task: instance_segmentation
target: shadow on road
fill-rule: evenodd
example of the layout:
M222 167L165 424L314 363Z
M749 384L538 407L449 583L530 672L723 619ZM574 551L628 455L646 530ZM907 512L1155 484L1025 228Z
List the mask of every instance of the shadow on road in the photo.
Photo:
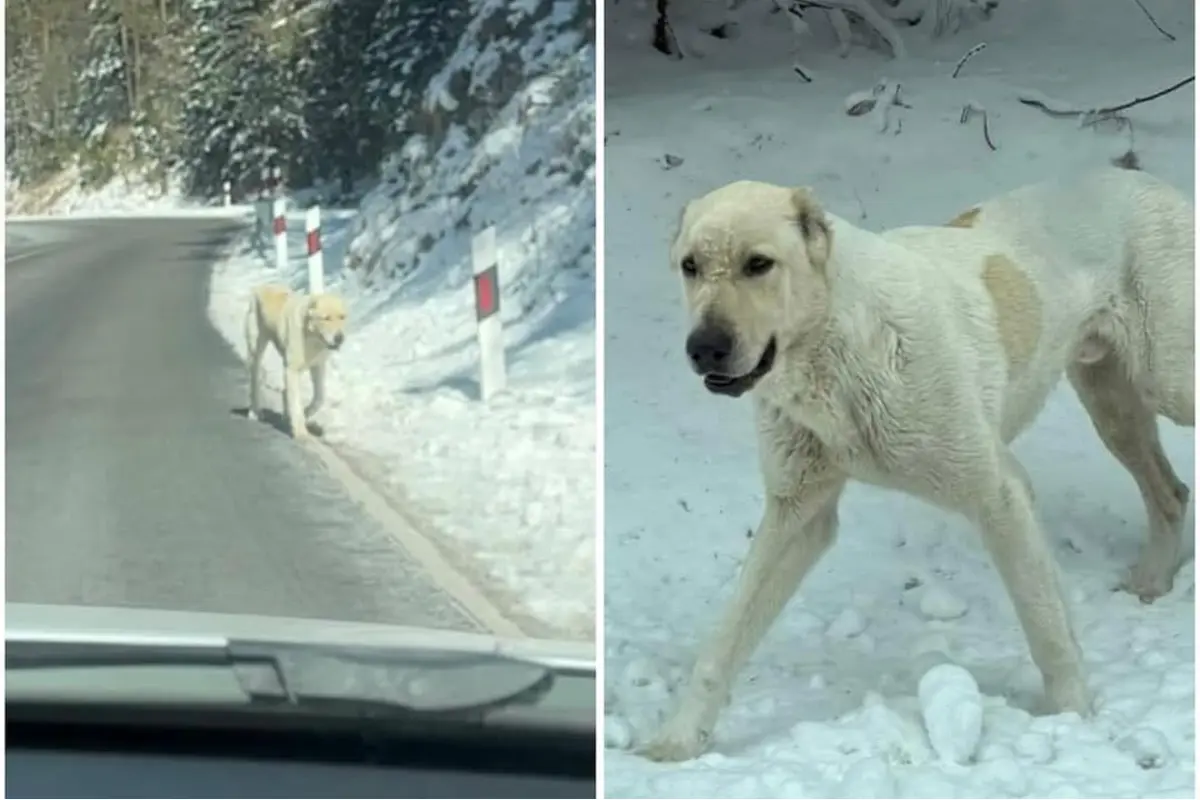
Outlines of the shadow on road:
M259 412L259 419L255 422L260 422L273 428L280 433L290 438L290 429L286 417L279 412L263 407ZM317 423L308 420L307 427L309 432L315 436L324 437L324 428ZM231 409L231 414L249 421L249 407L239 407Z

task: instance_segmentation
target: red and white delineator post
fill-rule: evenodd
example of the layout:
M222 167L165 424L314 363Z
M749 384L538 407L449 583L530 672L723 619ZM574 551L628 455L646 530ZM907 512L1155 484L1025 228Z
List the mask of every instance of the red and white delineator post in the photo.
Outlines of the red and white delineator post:
M277 270L286 271L288 258L286 232L286 200L281 197L277 197L272 200L273 232L275 244L276 262Z
M324 292L324 271L320 237L320 206L313 206L307 210L305 222L309 293L313 295Z
M504 389L506 384L506 368L502 326L500 312L500 284L499 286L495 227L488 227L474 236L472 243L472 252L477 332L480 355L480 396L485 402Z

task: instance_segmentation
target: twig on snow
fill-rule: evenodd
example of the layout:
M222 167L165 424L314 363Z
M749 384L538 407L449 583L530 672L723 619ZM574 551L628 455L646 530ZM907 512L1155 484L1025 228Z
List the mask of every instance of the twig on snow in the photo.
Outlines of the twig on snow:
M957 78L964 65L972 58L979 53L986 49L986 43L981 42L971 48L961 57L952 73L952 79Z
M875 110L880 103L880 98L886 96L886 105L896 105L906 108L911 108L900 99L900 84L885 78L877 83L869 90L854 92L847 96L843 102L846 113L851 116L861 116Z
M903 106L900 99L901 83L886 79L877 84L876 89L879 99L875 105L873 112L879 121L879 132L887 132L891 124L890 110L894 106ZM899 134L902 124L902 119L898 119L894 134Z
M806 69L799 63L797 62L793 64L792 69L799 77L807 83L812 83L813 79Z
M960 117L960 124L966 124L972 117L977 115L982 118L982 128L985 141L990 150L995 151L998 149L991 139L988 120L988 115L986 109L980 105L972 102L964 105Z
M1018 95L1018 102L1039 109L1052 116L1061 117L1111 117L1136 106L1164 96L1195 81L1194 75L1177 82L1167 88L1122 104L1091 109L1074 107L1036 92L1023 92Z
M669 0L657 0L656 7L657 15L653 30L653 47L660 52L677 60L683 58L683 52L679 45L678 40L668 19L668 10Z
M1133 0L1151 23L1164 37L1171 41L1176 41L1176 37L1162 28L1151 13L1140 0Z

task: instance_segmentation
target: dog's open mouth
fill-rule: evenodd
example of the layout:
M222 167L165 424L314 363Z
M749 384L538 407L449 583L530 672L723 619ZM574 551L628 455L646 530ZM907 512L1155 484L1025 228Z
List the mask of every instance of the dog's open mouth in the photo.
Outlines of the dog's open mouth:
M732 376L715 373L709 373L704 376L704 385L712 393L734 397L738 397L750 390L772 369L776 355L776 339L772 337L757 364L751 371L739 376Z

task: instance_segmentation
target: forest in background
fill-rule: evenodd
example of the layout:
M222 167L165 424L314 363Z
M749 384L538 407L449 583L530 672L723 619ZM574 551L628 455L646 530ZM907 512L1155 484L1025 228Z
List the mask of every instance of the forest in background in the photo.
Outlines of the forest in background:
M444 115L420 103L429 81L448 61L472 15L470 0L7 0L6 5L6 170L9 185L30 186L76 166L82 188L101 187L117 177L134 175L167 188L170 177L181 178L184 192L191 197L215 197L227 179L241 198L260 190L265 166L279 166L289 186L307 186L328 181L350 195L358 181L376 178L381 160L415 133L439 139Z

